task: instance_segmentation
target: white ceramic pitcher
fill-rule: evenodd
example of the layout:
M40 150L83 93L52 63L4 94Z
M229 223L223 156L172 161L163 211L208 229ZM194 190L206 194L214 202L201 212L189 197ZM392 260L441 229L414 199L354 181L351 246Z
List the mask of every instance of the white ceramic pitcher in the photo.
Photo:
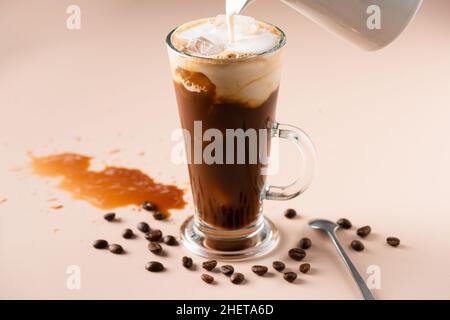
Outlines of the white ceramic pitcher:
M422 3L422 0L280 0L284 3L331 32L366 50L377 50L384 47L396 39L406 27L415 15ZM233 3L234 8L241 8L233 11L241 11L244 7L255 0L226 0Z

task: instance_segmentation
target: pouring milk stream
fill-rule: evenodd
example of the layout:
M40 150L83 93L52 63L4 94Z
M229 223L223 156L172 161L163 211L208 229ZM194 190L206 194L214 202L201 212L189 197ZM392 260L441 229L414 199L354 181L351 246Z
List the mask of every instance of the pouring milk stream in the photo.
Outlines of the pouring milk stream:
M234 42L235 37L234 36L234 15L239 14L249 3L253 1L254 0L226 0L226 16L228 32L228 42L230 43Z

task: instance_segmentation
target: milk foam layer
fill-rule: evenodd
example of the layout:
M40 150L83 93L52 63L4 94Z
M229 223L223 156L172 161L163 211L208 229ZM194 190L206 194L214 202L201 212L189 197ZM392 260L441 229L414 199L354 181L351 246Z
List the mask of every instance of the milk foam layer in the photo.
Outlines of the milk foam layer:
M226 58L229 56L241 56L256 55L269 50L277 46L280 40L280 34L278 30L271 25L258 21L252 17L237 15L233 16L234 26L234 42L228 42L228 33L226 17L222 14L217 17L199 20L181 26L175 33L172 38L172 42L178 50L197 56L216 58Z
M189 91L213 94L217 102L225 101L232 102L237 102L249 107L259 107L278 87L280 79L282 50L278 49L284 44L284 35L276 28L266 23L244 16L235 16L235 42L227 43L227 30L225 16L212 17L186 23L175 30L170 39L172 46L177 49L169 48L169 55L173 79L184 86ZM186 75L190 73L200 73L202 81L197 82L193 81L194 77ZM211 86L205 87L205 78L214 85L214 93L209 92ZM269 51L275 48L278 50Z

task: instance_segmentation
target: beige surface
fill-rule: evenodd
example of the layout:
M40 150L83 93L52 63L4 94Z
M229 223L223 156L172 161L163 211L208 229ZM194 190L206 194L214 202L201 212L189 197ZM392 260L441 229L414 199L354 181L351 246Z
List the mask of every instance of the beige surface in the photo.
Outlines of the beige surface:
M279 248L265 259L233 264L247 275L248 283L241 287L233 286L222 275L217 275L218 285L208 286L199 279L200 271L188 271L179 266L179 258L186 253L180 248L171 248L164 262L169 270L163 274L150 274L142 266L154 257L145 249L145 239L121 240L120 231L126 226L133 226L148 216L125 207L116 211L122 218L121 223L107 224L101 217L101 212L85 203L70 200L66 194L53 190L52 184L31 175L27 169L27 150L39 155L70 150L91 155L107 163L141 168L159 180L187 187L187 169L169 162L171 146L170 134L178 122L163 38L170 29L187 20L220 13L224 5L222 1L147 1L76 1L82 8L82 30L69 32L65 27L66 7L73 1L16 1L0 0L0 199L7 198L0 206L0 298L248 298L263 299L359 298L359 294L330 244L305 226L308 219L317 217L338 218L346 215L357 225L370 224L375 232L366 242L367 251L360 253L349 252L362 273L370 264L381 267L381 289L374 292L378 298L450 298L450 242L449 233L450 129L448 123L450 115L450 26L448 1L427 1L414 22L396 42L381 52L365 53L335 38L277 1L260 0L249 8L248 14L277 24L287 32L288 40L277 118L300 126L312 136L319 153L319 170L311 189L299 198L286 203L266 202L265 211L279 226L282 239ZM277 274L262 280L248 270L253 263L268 264L275 258L286 258L286 251L302 236L310 236L315 244L306 257L315 270L295 284L288 284ZM91 242L99 236L122 243L128 251L128 255L118 256L92 249ZM189 207L174 215L171 222L149 222L169 233L175 233L180 223L192 210L192 201L188 195ZM67 290L65 269L70 265L81 266L81 290ZM286 181L294 167L296 157L285 157L283 174L275 180ZM287 207L297 208L303 217L289 222L280 213ZM404 245L396 249L384 245L384 236L399 236ZM50 210L49 197L56 197L65 207L61 210ZM350 233L340 233L344 243L349 243Z

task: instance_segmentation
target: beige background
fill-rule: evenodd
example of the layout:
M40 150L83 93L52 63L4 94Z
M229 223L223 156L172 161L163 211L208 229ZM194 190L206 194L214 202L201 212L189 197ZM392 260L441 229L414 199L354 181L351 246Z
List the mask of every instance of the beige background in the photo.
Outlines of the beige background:
M144 269L145 262L154 258L146 249L144 239L124 240L120 238L121 229L145 219L168 233L175 234L180 223L192 210L192 199L187 194L188 208L174 214L170 222L154 222L146 214L127 208L117 210L123 221L111 225L103 220L100 211L52 188L55 182L33 177L27 168L27 150L40 155L64 151L73 151L95 156L99 164L106 163L140 168L159 180L188 188L187 169L169 162L171 146L170 133L179 125L163 37L174 27L186 20L223 13L224 1L79 1L34 1L0 0L0 202L0 233L0 298L120 298L166 299L170 298L349 299L360 298L359 293L329 242L306 226L308 219L324 217L334 220L342 216L348 217L357 225L370 224L375 232L365 242L367 250L361 253L349 252L362 274L370 264L381 268L381 289L373 292L380 299L450 298L450 214L449 182L450 178L450 37L449 0L427 1L413 23L395 43L380 52L368 53L355 48L327 33L278 1L260 0L249 8L248 14L275 23L287 32L288 43L277 118L302 127L315 141L319 157L319 170L312 186L305 195L289 202L266 202L265 211L279 226L282 238L279 248L266 258L233 264L249 278L243 287L234 286L218 273L216 286L207 286L199 278L201 272L184 270L178 261L186 252L181 248L170 248L168 257L162 260L168 269L164 274L151 274ZM287 283L277 274L260 279L249 270L252 263L269 264L273 259L286 258L286 252L302 236L310 236L315 244L306 257L315 271L293 284ZM121 257L94 250L90 243L99 236L122 243L129 253ZM65 28L66 7L74 2L82 8L82 30L70 31ZM66 269L70 264L81 267L81 290L68 290ZM294 175L296 158L286 146L283 172L275 181L283 181ZM290 221L280 214L287 207L297 208L303 217ZM400 236L403 245L396 249L384 245L384 238L390 235ZM353 238L352 232L339 233L345 245ZM49 209L57 203L65 205L63 210ZM55 203L46 200L53 197L59 200ZM289 263L290 267L297 268L298 263Z

